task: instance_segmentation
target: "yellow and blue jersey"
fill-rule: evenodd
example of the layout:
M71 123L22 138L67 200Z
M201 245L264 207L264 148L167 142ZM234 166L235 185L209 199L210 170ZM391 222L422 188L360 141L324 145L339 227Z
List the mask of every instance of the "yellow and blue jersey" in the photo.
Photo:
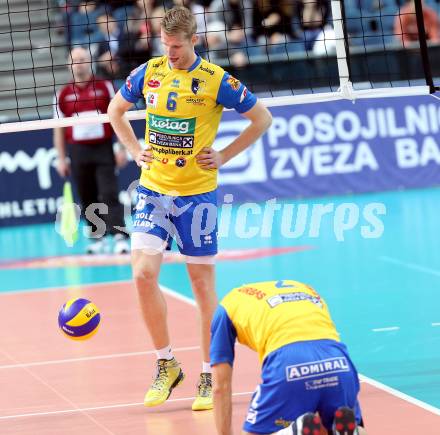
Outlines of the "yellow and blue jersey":
M127 79L120 92L124 99L133 103L144 97L146 105L146 128L145 141L152 147L153 161L148 169L142 169L140 184L158 193L167 194L171 192L180 196L194 195L213 191L217 186L217 169L202 169L197 163L195 158L202 148L212 146L219 126L223 108L233 108L241 114L249 110L256 104L256 97L240 82L217 65L210 63L198 56L193 65L187 70L174 69L170 67L167 56L153 59L134 70Z
M210 357L212 366L222 363L233 365L235 340L257 352L262 363L261 382L254 392L243 427L244 431L250 433L276 433L307 412L319 412L324 426L330 434L336 409L344 405L354 409L357 423L362 423L362 414L357 398L359 391L358 375L345 346L340 340L326 303L314 289L303 283L291 280L281 280L246 284L233 290L225 296L215 312L211 327L211 338Z
M226 295L219 305L214 315L211 328L211 365L227 362L232 366L234 358L234 345L236 340L257 352L261 363L272 352L286 345L299 342L318 340L331 340L339 342L339 337L325 302L314 289L303 283L291 280L252 283L236 288Z

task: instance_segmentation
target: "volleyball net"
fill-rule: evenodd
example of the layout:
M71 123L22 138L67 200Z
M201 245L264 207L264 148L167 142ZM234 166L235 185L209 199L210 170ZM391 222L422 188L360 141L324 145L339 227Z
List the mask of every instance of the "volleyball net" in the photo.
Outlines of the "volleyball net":
M440 26L434 27L439 20L440 4L435 0L423 1L383 0L201 0L197 1L145 0L120 1L40 0L6 0L0 4L0 132L10 132L108 121L107 115L98 113L85 117L60 118L54 109L59 89L73 80L70 50L81 45L90 52L90 67L94 75L112 80L118 89L132 69L151 58L162 54L160 40L160 21L166 10L176 4L186 4L196 16L199 37L196 49L200 55L222 66L242 81L269 106L332 100L427 94L435 92L440 74ZM128 115L129 119L144 118L143 106L141 102Z

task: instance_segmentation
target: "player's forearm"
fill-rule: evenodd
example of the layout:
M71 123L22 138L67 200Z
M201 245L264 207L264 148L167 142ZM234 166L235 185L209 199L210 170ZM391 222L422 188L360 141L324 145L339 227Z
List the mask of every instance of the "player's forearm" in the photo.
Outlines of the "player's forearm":
M224 164L230 160L244 150L257 141L271 125L271 118L267 117L259 123L253 122L229 145L220 152L222 156L222 164Z
M214 409L215 421L218 435L232 435L232 399L231 401L232 394L231 385L223 385L221 386L214 387L213 392Z
M125 114L115 110L109 110L108 113L112 126L120 142L127 150L134 158L141 150L141 147L137 138Z

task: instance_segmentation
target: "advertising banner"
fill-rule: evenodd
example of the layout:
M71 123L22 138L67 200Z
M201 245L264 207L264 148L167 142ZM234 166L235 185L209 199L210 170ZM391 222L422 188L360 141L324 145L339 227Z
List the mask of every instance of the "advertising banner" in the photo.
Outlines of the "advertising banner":
M273 198L299 198L434 186L440 184L440 106L437 100L430 96L359 100L354 103L346 101L272 107L273 123L268 132L250 148L226 164L219 173L219 203L226 194L232 194L234 202L263 201ZM56 152L52 145L52 130L0 134L0 226L15 225L53 221L62 196L63 181L56 172ZM224 112L214 147L220 149L227 145L248 125L248 121L233 111ZM128 201L123 191L139 176L139 170L132 161L120 174L121 200ZM143 140L145 121L134 121L133 125L138 137Z

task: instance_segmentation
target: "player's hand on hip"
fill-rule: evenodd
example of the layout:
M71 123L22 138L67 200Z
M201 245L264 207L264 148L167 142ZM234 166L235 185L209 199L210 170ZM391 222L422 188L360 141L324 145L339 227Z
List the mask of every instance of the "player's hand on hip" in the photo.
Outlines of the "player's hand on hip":
M197 154L196 159L197 163L204 169L216 169L220 168L223 163L221 153L217 151L210 147L205 147Z
M57 171L60 176L60 177L65 178L70 175L70 164L68 160L66 159L59 159L56 167Z
M145 148L147 149L142 150L135 156L135 160L137 165L142 168L149 169L149 165L153 160L153 155L150 147Z

